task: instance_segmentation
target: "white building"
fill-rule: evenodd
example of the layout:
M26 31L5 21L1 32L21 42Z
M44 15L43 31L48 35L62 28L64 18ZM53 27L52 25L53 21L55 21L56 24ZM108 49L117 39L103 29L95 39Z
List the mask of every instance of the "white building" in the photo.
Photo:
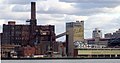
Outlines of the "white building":
M93 29L92 38L102 38L102 34L101 30L100 30L97 28L96 27L94 31Z

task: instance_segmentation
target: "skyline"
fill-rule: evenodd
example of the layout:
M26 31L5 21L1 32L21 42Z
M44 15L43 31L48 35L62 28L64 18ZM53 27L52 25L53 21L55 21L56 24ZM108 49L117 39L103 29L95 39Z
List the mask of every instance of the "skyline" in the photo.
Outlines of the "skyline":
M8 21L12 20L16 21L17 24L25 24L27 19L30 19L30 2L34 1L36 2L37 14L37 23L40 25L45 25L50 24L55 25L55 27L56 35L61 33L65 32L65 27L66 22L75 22L77 20L84 20L85 24L85 38L91 38L92 36L92 32L94 29L95 28L100 28L98 29L102 30L102 34L108 33L112 33L119 29L120 25L120 4L120 0L102 0L104 1L96 0L98 1L90 0L57 0L39 0L41 1L35 0L24 0L26 1L15 0L9 1L11 0L1 0L0 3L0 9L3 9L1 10L0 11L0 30L2 30L2 26L3 24L7 24ZM64 37L59 39L57 40L62 40Z

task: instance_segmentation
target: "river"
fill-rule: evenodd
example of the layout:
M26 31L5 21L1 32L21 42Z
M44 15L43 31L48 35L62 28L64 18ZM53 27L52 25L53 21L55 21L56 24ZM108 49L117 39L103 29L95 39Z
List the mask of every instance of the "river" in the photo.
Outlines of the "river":
M56 60L52 59L48 60L49 59L45 60L1 60L1 63L120 63L120 59L62 59Z

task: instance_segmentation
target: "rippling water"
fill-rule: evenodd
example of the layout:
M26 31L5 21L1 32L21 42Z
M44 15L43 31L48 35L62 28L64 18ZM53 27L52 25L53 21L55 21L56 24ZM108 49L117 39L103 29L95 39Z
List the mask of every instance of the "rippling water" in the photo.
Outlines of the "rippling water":
M120 63L120 59L66 59L68 60L64 59L62 60L60 59L58 60L1 60L1 63Z

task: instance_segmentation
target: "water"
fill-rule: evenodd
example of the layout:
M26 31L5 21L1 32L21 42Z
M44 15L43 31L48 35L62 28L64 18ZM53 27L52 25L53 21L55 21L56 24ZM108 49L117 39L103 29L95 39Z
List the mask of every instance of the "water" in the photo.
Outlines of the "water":
M66 60L67 59L60 60L62 59L56 60L51 60L53 59L49 60L1 60L1 63L120 63L120 59L68 59Z

